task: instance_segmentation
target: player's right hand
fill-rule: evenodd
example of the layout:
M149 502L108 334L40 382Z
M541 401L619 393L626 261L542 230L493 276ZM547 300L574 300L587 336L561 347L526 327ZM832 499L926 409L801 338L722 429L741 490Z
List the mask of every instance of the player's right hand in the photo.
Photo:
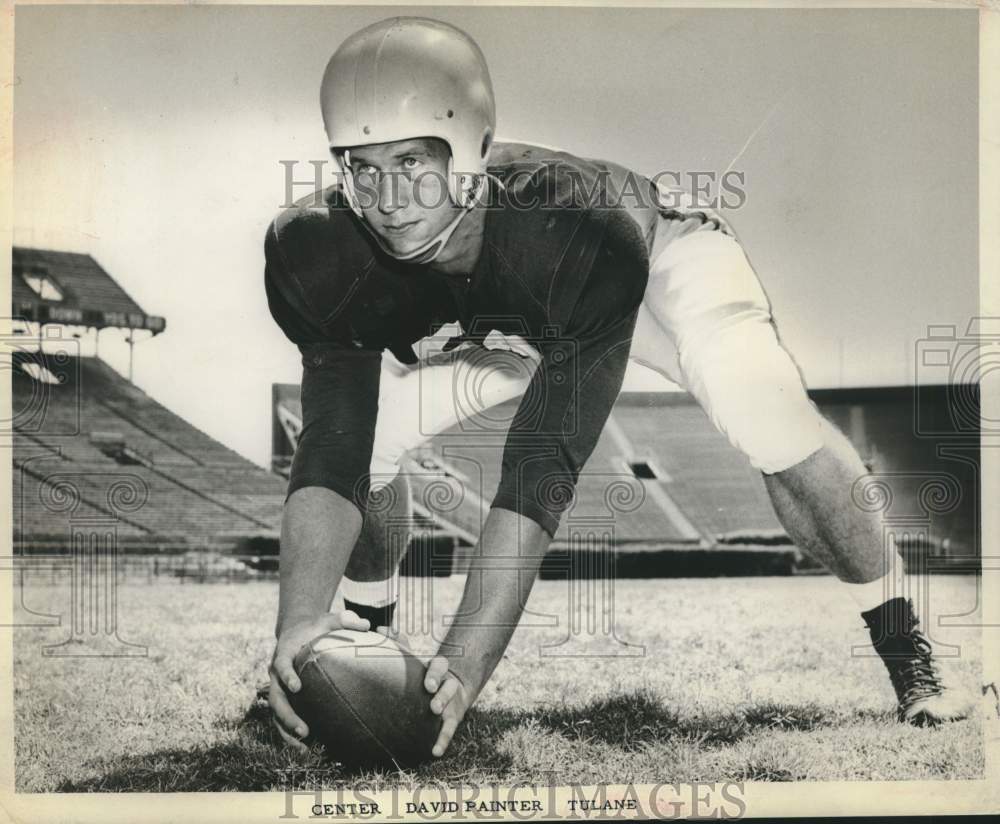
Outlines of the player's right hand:
M365 631L369 630L369 622L348 609L337 613L325 613L315 618L299 621L284 627L278 637L275 650L269 670L270 682L268 701L272 714L272 721L285 742L297 748L304 748L301 739L308 735L308 726L294 711L289 702L286 691L294 693L301 689L301 682L295 671L293 661L300 649L315 638L331 630L346 629Z
M448 658L438 654L429 663L426 671L424 683L425 689L434 696L430 702L430 708L433 713L442 717L442 726L432 749L432 754L438 758L444 755L458 726L475 699L477 692L470 690L466 684L449 666Z

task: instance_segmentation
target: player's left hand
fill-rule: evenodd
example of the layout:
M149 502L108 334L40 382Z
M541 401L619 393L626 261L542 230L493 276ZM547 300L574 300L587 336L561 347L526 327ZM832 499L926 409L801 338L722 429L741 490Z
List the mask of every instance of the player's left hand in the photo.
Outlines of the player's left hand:
M431 753L436 757L443 756L450 743L457 728L475 699L471 689L451 670L447 659L440 655L433 658L428 665L424 683L425 689L433 695L430 704L431 711L443 717L443 724Z

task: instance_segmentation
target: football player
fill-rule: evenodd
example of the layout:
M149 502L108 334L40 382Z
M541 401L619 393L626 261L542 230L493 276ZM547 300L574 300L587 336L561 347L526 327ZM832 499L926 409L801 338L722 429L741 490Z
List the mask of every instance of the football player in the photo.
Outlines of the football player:
M410 495L398 465L403 453L462 419L469 407L453 398L454 369L471 352L498 349L497 359L483 358L479 408L521 396L504 448L500 483L483 528L460 608L440 650L463 649L462 656L436 655L424 678L430 707L444 719L433 753L440 757L508 644L577 477L594 448L619 392L630 356L690 391L719 430L761 471L778 517L794 543L824 563L855 599L897 693L899 719L922 725L960 718L968 711L968 699L944 685L910 600L900 596L901 558L884 544L879 517L854 505L850 490L867 471L850 443L810 403L797 366L779 340L766 296L734 233L720 215L618 165L536 146L495 141L495 105L484 54L465 33L440 21L403 17L374 24L348 37L327 64L320 100L337 183L278 215L266 235L266 290L273 317L302 354L302 432L293 463L282 525L279 610L268 700L279 728L290 740L308 731L289 705L286 691L300 689L291 661L301 645L331 626L384 627L391 625L396 600L398 547L385 539L385 516L406 514ZM326 614L338 583L348 611L336 617ZM513 555L522 568L508 569L489 560Z

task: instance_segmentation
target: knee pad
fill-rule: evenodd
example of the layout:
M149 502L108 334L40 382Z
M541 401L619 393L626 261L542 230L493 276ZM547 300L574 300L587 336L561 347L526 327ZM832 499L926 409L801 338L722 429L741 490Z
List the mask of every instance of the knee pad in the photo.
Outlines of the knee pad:
M699 231L667 243L651 265L652 312L674 346L683 386L695 396L716 427L762 471L773 475L800 462L823 446L823 418L807 396L800 373L788 352L780 345L771 317L769 302L743 250L733 237L718 231Z
M755 468L767 474L783 471L807 458L823 446L824 418L808 397L799 371L788 352L781 346L768 311L760 306L719 319L709 327L683 341L680 350L680 361L687 388L697 399L716 427L725 434L733 445L744 453Z
M383 367L380 379L378 416L376 424L370 468L370 488L372 492L380 491L394 480L400 469L399 463L405 451L420 446L429 436L422 433L420 402L421 394L437 376L434 369L423 370L426 374L417 369L402 373Z

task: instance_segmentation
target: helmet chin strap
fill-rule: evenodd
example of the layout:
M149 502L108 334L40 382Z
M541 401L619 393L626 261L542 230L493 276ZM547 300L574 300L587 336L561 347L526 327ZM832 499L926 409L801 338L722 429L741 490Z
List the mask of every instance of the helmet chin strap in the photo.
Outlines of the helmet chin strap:
M363 217L362 222L375 237L381 248L388 254L401 261L413 263L427 263L433 261L443 249L463 218L470 212L472 206L468 206L461 209L452 221L435 236L411 252L400 254L388 248L384 241Z

